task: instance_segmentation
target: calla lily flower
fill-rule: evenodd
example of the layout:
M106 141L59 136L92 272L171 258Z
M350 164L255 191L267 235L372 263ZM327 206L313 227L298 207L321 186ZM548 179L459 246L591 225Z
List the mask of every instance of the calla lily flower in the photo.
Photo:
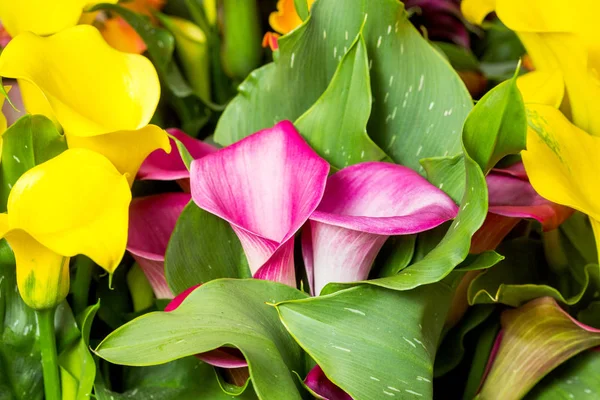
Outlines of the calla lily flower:
M14 37L23 32L31 32L38 35L50 35L61 31L76 25L79 21L85 8L91 7L95 4L104 2L109 3L116 3L117 0L96 1L94 0L57 0L52 1L40 0L19 0L17 1L4 1L0 2L0 20L9 34Z
M296 287L293 252L295 234L317 207L323 195L329 169L328 163L317 155L305 142L289 121L283 121L271 128L260 131L214 153L192 162L191 169L191 191L193 200L199 207L228 221L239 238L246 254L251 272L255 278L278 281Z
M332 382L323 372L319 365L317 365L311 369L304 381L305 385L311 389L314 394L318 396L319 399L328 400L352 400L352 397Z
M17 266L17 284L23 300L34 309L51 308L64 299L68 292L69 284L68 258L82 253L111 273L117 268L123 256L127 240L127 217L131 194L126 177L118 172L109 160L101 155L86 149L69 149L58 156L29 170L21 176L13 187L8 198L7 213L0 214L0 236L7 240L15 255Z
M543 231L549 231L555 229L573 213L572 209L552 202L539 195L530 184L522 163L517 163L507 169L494 169L487 175L486 180L488 187L489 208L487 217L483 225L473 236L470 252L476 254L495 249L509 232L514 228L521 219L533 219L541 223Z
M146 44L136 31L121 17L117 15L100 22L96 22L105 40L114 48L120 51L137 54L141 54L145 52L147 48ZM121 6L137 13L147 16L152 23L156 24L157 20L154 15L154 11L161 10L166 1L164 0L135 0L120 3Z
M122 53L109 47L95 27L85 25L70 28L49 37L42 37L26 32L13 39L0 55L0 76L18 79L25 107L31 113L45 115L52 118L63 127L70 148L89 148L104 155L123 173L128 173L131 182L145 157L157 148L170 149L166 132L153 125L148 125L158 103L160 88L156 71L148 59L142 56Z
M154 180L167 181L174 180L189 179L190 174L181 157L179 151L172 151L168 153L161 149L158 149L153 152L145 159L138 172L137 178L143 180ZM185 147L193 159L198 159L217 151L216 147L188 135L179 129L173 128L168 128L167 133L182 143ZM176 148L175 140L169 138L171 148Z
M165 254L169 240L181 212L191 199L190 195L186 193L167 193L148 197L136 198L131 202L129 216L129 229L127 249L133 256L146 276L157 298L173 298L173 294L167 284L164 269Z
M551 106L543 105L527 105L528 122L527 145L527 150L522 152L522 159L533 187L539 194L550 201L570 207L588 215L595 234L597 245L600 251L600 206L597 200L600 194L597 184L597 179L600 172L600 161L597 156L600 152L600 138L588 134L574 125L559 111Z
M310 227L304 230L302 242L304 259L311 288L318 294L328 282L352 282L366 279L377 254L389 236L412 234L429 230L455 217L459 208L444 192L432 185L417 173L409 168L385 162L367 162L345 168L330 177L322 200L318 208L310 217Z
M173 294L167 284L164 269L165 255L169 240L181 212L191 199L189 192L189 173L178 151L173 151L167 154L161 148L149 155L139 170L138 178L153 180L177 180L184 189L188 189L186 193L168 193L134 199L131 204L129 218L129 231L127 249L138 263L149 281L157 298L173 298ZM169 134L181 142L195 160L217 151L215 147L187 135L179 129L168 129ZM172 148L176 146L174 140L170 139Z
M471 22L480 24L487 14L495 10L498 16L503 23L518 34L532 60L537 72L551 74L558 69L563 75L569 106L564 109L570 111L572 120L577 126L593 135L600 135L600 115L597 111L600 104L600 82L597 75L600 70L600 32L597 28L596 16L600 13L600 2L593 0L578 0L567 5L563 0L533 0L524 2L516 0L464 0L461 5L463 13Z
M269 17L269 23L275 31L283 35L288 33L300 25L302 22L296 11L294 0L279 0L277 3L277 11L271 13ZM309 10L315 0L313 0L307 0Z

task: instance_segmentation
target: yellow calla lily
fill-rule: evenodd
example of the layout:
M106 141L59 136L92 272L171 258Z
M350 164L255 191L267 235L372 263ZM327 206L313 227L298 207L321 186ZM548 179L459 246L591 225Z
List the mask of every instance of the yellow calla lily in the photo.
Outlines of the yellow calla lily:
M471 22L480 23L487 14L495 9L498 16L505 25L517 33L527 50L537 70L551 73L558 69L563 75L568 101L564 111L568 112L576 125L590 134L600 136L600 115L597 111L600 106L600 83L598 76L600 69L600 32L597 28L595 18L600 12L600 2L593 0L574 0L567 5L561 0L529 0L525 2L516 0L464 0L461 5L464 14Z
M49 37L42 37L26 32L13 39L0 55L0 76L14 78L19 82L25 107L29 113L46 115L62 126L71 147L88 147L100 152L112 161L122 173L128 173L132 180L137 172L137 168L148 154L158 148L170 151L167 133L156 127L147 127L159 101L160 87L156 70L148 59L140 55L123 53L109 46L95 27L80 24ZM101 136L110 135L110 145L105 144L109 139ZM123 159L123 153L127 153L127 163ZM131 131L143 129L135 135Z
M16 256L18 288L25 302L34 309L52 308L67 295L68 289L68 259L82 253L112 274L120 262L126 249L128 226L128 210L131 199L131 193L126 177L119 172L106 157L87 149L69 149L58 156L29 170L19 178L9 194L6 214L0 214L0 233L8 242Z
M564 93L564 80L561 71L557 69L551 72L547 71L534 71L520 76L517 80L517 86L523 97L524 103L529 104L539 104L550 105L558 109L563 101Z
M522 152L522 158L531 183L536 191L543 197L556 203L568 206L589 215L596 237L596 241L600 251L600 204L597 200L600 196L600 189L596 183L600 174L600 160L597 156L600 152L600 138L588 134L574 125L558 110L551 106L545 105L527 105L528 123L527 150Z
M0 1L0 20L9 34L14 37L23 32L32 32L39 35L49 35L64 30L77 24L81 18L83 10L88 7L101 2L116 3L117 0L96 1L84 0L55 0L51 1L45 0L8 0L4 1Z

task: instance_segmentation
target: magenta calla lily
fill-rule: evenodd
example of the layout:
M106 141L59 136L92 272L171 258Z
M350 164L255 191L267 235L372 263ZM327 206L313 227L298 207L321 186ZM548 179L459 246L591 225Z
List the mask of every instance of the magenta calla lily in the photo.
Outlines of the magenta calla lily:
M296 287L293 253L294 236L317 207L324 192L330 166L309 147L289 121L283 121L271 128L260 131L234 144L193 162L191 168L191 191L193 200L199 207L228 221L239 238L246 254L254 278L278 281Z
M403 235L421 232L431 229L455 217L459 208L444 192L432 185L424 178L409 168L385 162L367 162L348 167L336 173L329 178L322 202L310 218L310 231L304 232L303 245L303 253L308 275L316 294L329 282L352 282L366 279L376 255L386 240L391 235Z
M178 151L172 151L168 153L161 149L158 149L151 153L143 163L138 172L138 179L147 180L158 180L165 181L183 179L189 178L190 174L183 161ZM217 148L200 140L194 138L179 129L169 128L167 132L181 142L189 152L193 159L198 159L215 152ZM172 149L177 149L175 142L172 138L169 138Z
M305 385L312 390L313 393L323 400L352 400L352 397L336 385L325 375L320 366L317 365L311 369L304 381Z
M129 230L127 249L138 263L149 281L157 298L173 298L173 294L167 284L164 271L164 262L167 245L178 218L185 206L189 203L191 196L185 193L168 193L134 199L130 205Z
M541 223L543 230L547 231L555 229L571 215L573 210L567 207L552 202L540 196L533 188L529 182L522 163L518 163L506 169L493 169L486 178L489 195L489 204L488 215L483 225L473 237L471 253L480 253L487 250L493 250L516 225L521 219L528 218L533 219Z

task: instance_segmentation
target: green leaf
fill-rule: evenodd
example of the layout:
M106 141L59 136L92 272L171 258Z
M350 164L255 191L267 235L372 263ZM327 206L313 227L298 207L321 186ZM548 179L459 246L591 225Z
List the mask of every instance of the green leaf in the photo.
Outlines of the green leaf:
M445 191L456 203L460 202L464 194L465 176L465 170L464 159L462 155L450 157L438 157L428 158L420 160L421 163L426 172L428 181L437 187Z
M99 356L113 363L141 366L164 363L179 358L211 350L227 345L239 348L247 359L253 386L260 399L300 399L299 386L291 371L295 371L304 376L304 357L302 351L281 325L274 308L264 303L305 298L305 294L282 284L260 280L240 280L222 279L209 282L196 289L174 312L156 312L143 315L113 332L95 349Z
M379 399L397 396L401 398L424 397L432 398L433 363L438 342L455 286L460 278L458 273L446 281L404 292L393 291L368 285L357 286L326 296L283 302L276 305L282 322L295 339L320 366L329 379L357 400L366 399ZM390 310L403 310L400 312L390 312Z
M351 0L318 0L313 4L310 15L303 25L279 40L279 56L276 61L253 72L239 87L239 94L229 105L219 121L215 135L217 142L227 145L284 119L295 120L313 105L326 90L342 58L350 49L354 38L362 30L371 68L370 75L374 102L367 129L374 141L397 162L416 170L420 170L419 159L434 156L454 155L460 153L460 135L464 120L472 105L470 97L462 82L448 63L416 30L409 21L401 3L394 0L377 0L358 2Z
M555 400L588 398L592 398L600 393L600 376L597 371L600 371L600 352L591 350L574 357L557 368L534 387L534 389L524 398L528 400Z
M96 367L94 359L89 350L89 338L91 326L94 317L100 306L99 301L97 304L87 307L78 317L78 322L80 337L59 353L59 364L61 372L62 392L63 400L89 398L91 393L95 378L96 372Z
M545 296L551 297L564 304L573 305L578 303L586 293L600 287L600 272L597 265L572 264L570 268L564 271L555 272L550 269L545 260L543 245L538 241L526 238L520 238L515 240L502 243L497 250L506 257L503 261L477 276L471 283L468 290L468 299L470 304L479 304L500 303L515 307L522 305L531 300Z
M16 267L12 251L5 240L0 240L0 400L32 400L43 399L43 384L40 352L36 340L36 318L33 310L28 307L22 300L17 290L16 275Z
M157 400L183 400L210 399L218 400L231 399L247 400L256 398L252 390L247 390L238 397L228 395L222 391L216 379L213 367L204 363L192 356L179 359L165 364L149 367L133 367L125 369L124 378L124 388L123 393L117 393L107 388L101 377L96 378L95 393L98 400L123 400L127 399L142 400L152 399Z
M165 272L168 284L174 293L180 293L194 285L220 278L250 278L251 274L240 242L229 223L214 215L201 209L191 200L180 215L168 245L165 257Z
M368 136L366 128L371 109L372 98L369 79L368 58L363 38L360 33L342 60L327 89L314 105L295 122L295 126L317 153L335 167L339 169L359 162L389 160L387 156Z
M479 254L472 254L468 255L466 259L454 270L457 271L463 271L461 272L481 270L490 268L502 261L505 257L499 254L494 251L486 251Z
M415 252L415 247L417 235L401 235L399 236L393 236L388 239L381 251L380 251L374 264L374 269L371 273L375 276L380 277L392 276L408 266Z
M463 138L466 150L473 160L477 162L485 174L502 158L506 155L519 153L526 145L527 120L523 100L517 86L515 77L497 86L486 94L476 105L465 122L463 133ZM482 140L484 136L487 140Z
M305 21L309 14L309 12L308 1L306 0L294 0L294 3L296 12L301 19Z
M458 325L454 327L447 333L439 347L438 353L435 360L434 375L436 377L442 376L458 366L465 354L465 337L472 331L479 326L491 315L494 310L494 306L484 305L479 306L470 307L465 315L461 320Z
M478 398L520 399L540 380L552 370L570 358L590 348L600 345L600 331L592 331L580 325L561 309L554 299L545 297L532 301L517 309L506 311L502 314L503 337L496 357Z
M0 165L0 174L2 181L0 188L0 198L2 211L6 211L6 205L11 188L22 174L35 166L56 156L68 148L64 136L60 134L52 121L41 115L24 115L3 133L2 158Z

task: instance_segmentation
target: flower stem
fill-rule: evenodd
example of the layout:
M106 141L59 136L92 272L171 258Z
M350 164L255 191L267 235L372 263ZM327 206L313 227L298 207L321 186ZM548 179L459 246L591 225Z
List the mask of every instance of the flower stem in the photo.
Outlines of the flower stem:
M38 339L41 351L45 397L46 400L61 400L61 392L56 345L54 323L55 307L48 309L35 311L39 330L39 334Z
M89 290L92 278L95 263L89 258L79 255L75 262L75 276L71 285L73 297L73 310L75 315L77 315L81 312L88 306Z

